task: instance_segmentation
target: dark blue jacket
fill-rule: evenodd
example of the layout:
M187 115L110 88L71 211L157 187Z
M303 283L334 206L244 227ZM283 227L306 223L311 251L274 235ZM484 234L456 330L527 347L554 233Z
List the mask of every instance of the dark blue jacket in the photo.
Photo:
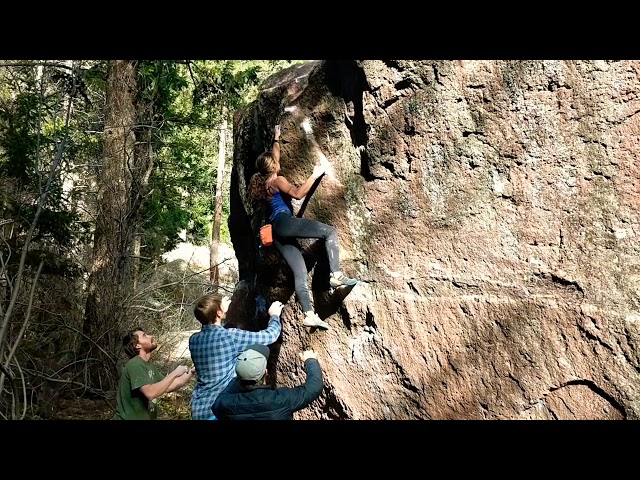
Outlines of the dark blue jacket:
M306 380L304 384L295 388L283 387L277 388L268 385L250 386L242 385L238 379L234 378L225 389L217 398L212 408L213 414L220 420L293 420L293 413L306 407L321 395L323 385L322 372L318 359L310 358L305 361Z

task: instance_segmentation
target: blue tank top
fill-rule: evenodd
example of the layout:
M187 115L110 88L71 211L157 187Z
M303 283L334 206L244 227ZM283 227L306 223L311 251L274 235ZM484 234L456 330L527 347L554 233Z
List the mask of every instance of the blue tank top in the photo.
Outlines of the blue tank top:
M271 223L277 214L284 212L291 215L291 211L282 198L279 191L275 191L269 201L271 209L271 214L269 220Z

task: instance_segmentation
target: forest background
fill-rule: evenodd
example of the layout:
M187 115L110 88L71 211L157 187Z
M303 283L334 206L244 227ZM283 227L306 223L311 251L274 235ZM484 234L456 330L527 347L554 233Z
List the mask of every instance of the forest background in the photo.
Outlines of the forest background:
M232 155L233 113L255 100L260 84L270 75L302 60L0 60L0 419L108 419L114 414L116 385L124 360L121 344L122 331L139 326L161 338L195 328L192 301L208 291L231 292L233 285L223 273L219 252L230 245L228 226L228 180ZM190 387L163 397L160 406L165 418L189 419ZM209 249L209 265L203 268L196 263L168 261L166 256L183 241ZM172 357L166 354L160 370L171 368Z

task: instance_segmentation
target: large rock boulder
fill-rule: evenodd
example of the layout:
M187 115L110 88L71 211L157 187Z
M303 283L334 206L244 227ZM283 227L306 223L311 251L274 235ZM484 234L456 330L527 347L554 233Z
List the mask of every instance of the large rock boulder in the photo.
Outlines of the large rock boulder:
M283 314L283 333L271 362L272 382L291 387L301 383L306 377L297 353L308 347L318 351L326 386L320 399L295 415L305 419L638 419L640 415L640 305L639 242L640 65L639 61L397 61L316 61L287 69L265 81L258 99L235 117L230 229L243 288L255 288L259 299L288 301ZM282 124L282 173L298 185L310 175L315 161L310 147L315 140L333 166L304 207L304 216L337 226L343 271L362 280L342 303L329 289L326 256L321 241L300 241L313 281L315 305L333 328L327 332L307 333L302 326L302 312L294 294L292 273L275 250L258 251L256 239L258 224L245 195L257 154L270 146L274 124ZM244 327L254 329L264 327L265 309ZM314 134L306 135L300 125L307 118Z

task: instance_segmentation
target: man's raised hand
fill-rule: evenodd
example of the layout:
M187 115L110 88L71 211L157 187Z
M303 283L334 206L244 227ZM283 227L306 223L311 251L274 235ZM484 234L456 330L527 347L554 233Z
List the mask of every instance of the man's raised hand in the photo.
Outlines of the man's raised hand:
M269 308L268 312L270 316L276 316L280 317L281 313L282 310L284 306L281 302L277 301L274 301Z

